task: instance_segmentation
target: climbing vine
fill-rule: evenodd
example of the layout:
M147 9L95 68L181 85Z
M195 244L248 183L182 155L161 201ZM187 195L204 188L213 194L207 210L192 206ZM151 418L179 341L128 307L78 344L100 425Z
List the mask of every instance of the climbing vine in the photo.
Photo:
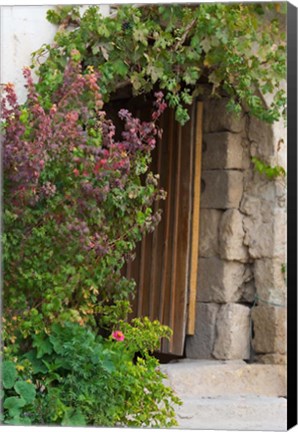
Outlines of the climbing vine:
M284 28L284 20L286 9L286 3L245 3L231 4L212 3L196 5L147 5L140 7L129 5L121 5L114 16L102 17L97 6L91 6L81 16L79 7L64 6L48 11L47 17L50 22L59 25L54 44L42 46L34 55L34 65L39 67L38 73L40 77L39 90L44 97L51 94L61 83L66 62L73 48L79 51L77 55L85 70L91 65L101 74L101 89L104 101L108 101L112 93L118 89L127 85L131 86L133 94L148 93L158 87L164 90L169 106L175 109L177 120L183 125L188 119L186 107L202 90L201 84L209 84L211 96L217 97L224 94L230 97L229 108L237 112L243 107L253 115L263 120L271 123L285 115L286 95L280 84L286 75L286 41ZM269 106L265 105L263 98L266 94L274 94L272 102ZM47 60L41 59L46 56Z
M273 180L279 177L284 177L286 176L286 172L284 168L282 166L278 165L272 166L267 164L263 161L253 156L252 161L254 165L255 169L255 170L261 174L264 174L268 179Z

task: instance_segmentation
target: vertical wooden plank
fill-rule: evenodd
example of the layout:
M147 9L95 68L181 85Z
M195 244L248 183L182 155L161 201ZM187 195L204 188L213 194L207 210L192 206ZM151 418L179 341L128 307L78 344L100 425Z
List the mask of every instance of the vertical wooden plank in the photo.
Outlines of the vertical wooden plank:
M137 288L138 290L137 314L139 316L143 316L143 306L145 298L144 279L145 266L145 262L146 256L145 257L146 245L146 236L144 236L141 243L140 264L140 270L138 284Z
M148 285L150 285L150 275L147 270L148 262L148 250L150 250L150 245L151 241L150 234L147 234L143 236L141 243L140 262L139 277L137 289L138 289L137 312L137 316L147 316L148 312L149 297L150 293L148 290ZM133 113L134 109L136 117L143 119L150 119L150 109L145 105L134 104L132 100L133 105L131 110Z
M192 223L191 248L190 269L189 297L188 316L187 334L193 335L195 331L195 320L196 298L197 287L198 269L199 239L199 221L200 215L201 171L202 138L203 102L197 102L196 123L195 146L195 156L193 188L193 200Z
M160 223L158 224L156 232L157 236L157 248L155 256L155 270L154 277L152 281L152 285L155 291L153 319L157 319L161 321L161 316L164 316L165 309L160 301L161 295L166 299L167 298L166 289L163 280L166 280L164 272L165 272L164 260L167 262L166 251L169 243L166 237L167 225L168 221L167 214L170 197L168 185L169 178L168 175L170 169L170 151L169 142L172 141L173 131L169 126L172 115L170 112L166 111L161 120L161 126L164 132L162 138L158 143L160 171L159 170L160 179L159 186L168 192L166 200L159 201L159 207L162 212L162 217Z
M154 321L155 315L156 299L159 291L157 270L158 268L158 260L159 256L158 252L160 235L160 224L155 229L152 235L152 239L151 260L150 273L151 277L150 290L151 294L149 308L149 318ZM156 156L155 164L153 164L154 173L161 173L162 149L162 142L158 142L157 146L154 152ZM160 201L156 201L154 204L154 214L160 209Z
M168 154L168 160L167 181L166 186L167 196L164 216L165 220L165 232L164 241L162 245L163 249L163 253L161 275L160 293L159 300L159 308L158 319L163 323L165 323L165 314L166 302L165 302L167 287L166 285L168 277L169 269L168 263L169 259L170 236L171 208L172 183L173 169L173 144L172 144L174 137L174 114L171 110L169 117L169 120L167 125L169 132L168 140L167 144Z
M171 258L171 278L170 287L169 310L169 316L167 325L174 330L175 304L176 293L177 277L177 259L178 247L181 247L178 244L179 215L180 197L181 169L181 136L182 134L180 125L177 126L176 133L177 139L175 152L177 152L176 164L176 168L174 177L175 181L175 195L172 196L173 201L174 201L172 217L173 221L172 233L171 233L173 241L172 243ZM169 342L169 352L173 351L173 345L174 339L172 338ZM179 313L181 311L176 311Z
M131 261L128 261L126 264L126 278L129 279L131 278L131 273L132 265Z
M177 242L178 246L176 256L176 262L173 271L176 282L174 301L175 318L173 325L174 337L170 352L178 355L182 355L184 351L184 345L187 322L187 311L188 289L189 269L191 218L192 196L191 189L192 185L193 171L192 165L193 141L194 136L193 129L194 113L192 108L189 113L190 115L190 121L182 128L179 135L181 143L179 155L180 170L179 191L175 198L178 202L178 221Z
M176 212L177 188L179 184L179 178L177 179L177 174L179 161L178 156L178 136L177 123L175 120L174 113L172 110L168 126L171 131L171 139L168 143L168 150L171 155L169 163L168 176L169 191L167 201L168 206L166 211L168 223L168 231L165 240L167 258L165 266L165 272L164 285L163 289L165 293L163 309L164 309L163 318L163 324L167 325L173 328L171 324L171 316L173 316L173 300L174 302L173 292L175 289L175 273L173 270L173 265L175 258L176 245L175 230L175 225L177 222ZM167 353L171 352L171 343L175 337L174 333L171 341L163 340L162 347L162 352Z
M130 275L130 279L132 279L136 282L135 295L131 302L132 312L129 316L129 320L133 318L138 316L137 311L138 307L139 291L138 286L139 288L140 268L140 260L139 260L141 253L141 242L138 242L136 246L135 253L136 256L134 260L130 262L131 271Z

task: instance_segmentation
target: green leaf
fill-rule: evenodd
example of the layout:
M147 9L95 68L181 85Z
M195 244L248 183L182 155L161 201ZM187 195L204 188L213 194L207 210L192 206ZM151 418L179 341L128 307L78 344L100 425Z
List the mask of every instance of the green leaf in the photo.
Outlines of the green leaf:
M36 362L32 362L32 367L34 375L35 374L40 373L45 374L48 370L47 368L42 361L34 361Z
M65 412L61 425L64 426L86 426L86 420L84 416L81 412L82 411L77 411L73 412L75 411L71 409Z
M49 339L45 338L45 336L41 333L33 336L33 344L31 345L37 349L37 359L43 358L42 357L46 354L51 354L53 350L52 344L51 344Z
M212 45L211 44L211 40L208 38L204 38L204 39L200 41L200 43L206 54L207 53L210 51Z
M76 260L78 263L82 263L83 262L85 258L84 257L82 254L78 254L77 256L76 254Z
M100 52L100 47L97 45L93 45L91 49L92 49L92 53L95 55L98 54L99 50Z
M136 73L133 73L131 76L131 81L134 89L137 91L142 87L143 81L140 76Z
M23 109L21 112L20 116L20 120L24 125L28 120L28 113L27 109Z
M199 77L199 71L200 71L198 67L195 66L193 67L188 68L183 76L183 78L187 85L188 84L195 84Z
M115 371L115 367L114 363L110 360L108 359L104 359L102 365L103 368L109 373L111 373Z
M52 10L48 10L46 14L46 17L49 22L53 24L58 25L60 24L62 19L60 15L56 11Z
M163 76L163 69L158 67L156 67L152 65L148 65L147 69L146 71L149 76L151 76L152 82L154 83Z
M18 410L26 405L26 401L23 399L17 396L13 396L8 398L4 401L3 407L11 412L12 411L14 411ZM9 414L13 415L11 413Z
M181 125L184 125L189 119L189 115L187 111L187 110L180 106L178 106L175 113L175 117L177 121L181 123Z
M215 85L215 87L218 87L220 85L222 78L223 77L219 76L218 72L214 71L209 75L209 81Z
M32 402L34 400L36 393L36 391L34 385L31 383L30 383L23 381L19 381L15 384L14 388L19 395L28 403Z
M148 44L147 38L148 30L145 28L141 29L134 29L133 33L133 37L135 41L140 42L144 45L147 46Z
M34 351L31 351L27 353L23 356L26 358L31 361L32 369L34 374L40 373L45 374L48 370L41 360L37 359L36 360L36 355Z
M183 93L182 91L181 97L182 101L186 104L191 104L193 100L193 99L192 95L189 94L187 90L186 89Z
M121 77L125 77L128 72L129 69L127 65L120 59L119 59L115 61L114 60L113 65L114 69L116 73L120 75Z
M32 423L30 418L26 417L20 417L20 412L17 412L17 410L13 416L13 418L9 420L5 420L5 424L14 425L22 425L20 426L27 425L31 425Z
M13 387L17 376L17 372L14 363L10 361L4 361L2 365L2 374L3 386L4 388L9 389Z

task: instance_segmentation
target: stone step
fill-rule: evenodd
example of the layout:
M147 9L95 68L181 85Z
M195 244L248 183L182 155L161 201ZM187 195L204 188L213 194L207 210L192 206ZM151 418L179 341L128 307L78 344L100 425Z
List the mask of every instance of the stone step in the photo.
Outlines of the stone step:
M286 396L286 369L284 365L278 365L248 364L242 361L190 360L183 360L178 362L165 364L160 365L162 372L166 374L168 383L180 397L202 397L233 396L237 395L242 396L248 395L274 397L282 397Z
M287 430L287 403L285 398L250 396L227 396L229 397L205 398L189 398L183 400L183 405L176 410L176 417L180 428L184 429L209 430L235 430L274 431Z

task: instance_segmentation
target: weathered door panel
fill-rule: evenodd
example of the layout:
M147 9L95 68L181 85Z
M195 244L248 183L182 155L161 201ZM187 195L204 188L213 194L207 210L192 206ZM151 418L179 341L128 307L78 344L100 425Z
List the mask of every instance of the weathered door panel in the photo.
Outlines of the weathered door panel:
M163 130L163 137L154 150L151 171L160 174L160 186L167 191L167 200L155 203L155 210L161 208L163 212L161 221L152 234L147 234L137 248L135 260L127 265L127 276L135 279L137 284L137 291L133 306L133 316L147 316L169 326L173 329L173 336L171 341L162 340L161 352L182 355L184 350L184 345L187 329L191 331L194 321L195 291L196 277L191 276L191 271L197 272L196 264L198 251L198 226L192 222L193 211L198 219L198 200L194 198L194 173L198 182L198 165L200 165L200 147L198 143L198 125L201 129L201 108L194 106L189 111L191 119L183 128L174 119L174 112L169 110L164 115L161 122ZM188 310L191 314L191 322L188 326ZM195 191L199 194L198 185L195 185ZM193 229L195 238L191 239ZM192 289L190 292L190 279L192 283Z

